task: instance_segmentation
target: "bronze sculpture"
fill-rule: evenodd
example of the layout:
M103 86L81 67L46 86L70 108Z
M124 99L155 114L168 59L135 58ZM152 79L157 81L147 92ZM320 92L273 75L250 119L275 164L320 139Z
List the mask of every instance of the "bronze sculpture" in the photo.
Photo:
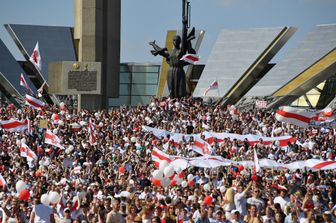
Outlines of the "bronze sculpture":
M183 12L182 21L183 27L182 32L182 36L176 35L173 40L173 48L171 52L168 52L167 48L162 48L157 45L155 41L148 43L154 48L150 52L155 56L160 55L166 58L166 60L169 65L169 69L167 75L167 81L169 92L171 98L178 98L185 97L187 93L186 90L186 76L183 67L190 64L180 59L187 53L194 54L196 53L192 46L191 42L195 37L195 31L194 27L188 35L189 19L188 21L190 5L189 7L189 1L183 0L183 7L182 14Z

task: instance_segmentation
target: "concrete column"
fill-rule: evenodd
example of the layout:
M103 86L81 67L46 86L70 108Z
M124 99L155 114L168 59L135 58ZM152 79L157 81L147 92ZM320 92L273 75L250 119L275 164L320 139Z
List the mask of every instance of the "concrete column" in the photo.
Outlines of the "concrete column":
M88 108L94 106L94 109L106 108L108 97L119 97L119 83L120 49L120 20L121 0L75 0L75 9L74 36L75 42L78 46L78 61L83 62L102 62L102 95L80 95L78 105L82 108Z

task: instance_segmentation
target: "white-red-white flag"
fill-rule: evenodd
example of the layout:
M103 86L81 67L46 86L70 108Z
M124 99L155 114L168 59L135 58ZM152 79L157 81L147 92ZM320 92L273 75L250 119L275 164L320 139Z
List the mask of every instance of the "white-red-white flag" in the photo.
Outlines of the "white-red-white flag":
M20 79L20 85L26 88L31 95L33 95L33 92L27 83L22 73L21 72Z
M3 130L10 132L21 132L28 128L28 122L27 120L23 120L19 121L20 120L9 119L11 120L6 120L0 121L0 124Z
M273 184L272 187L273 188L277 190L281 190L285 191L289 190L284 186L279 184Z
M75 174L79 174L81 171L81 166L77 166L73 168L73 173Z
M47 130L45 134L45 143L48 144L58 147L62 149L66 149L61 145L61 140L53 133L49 130Z
M191 64L196 64L200 59L198 55L194 54L186 54L179 60L182 60Z
M40 97L41 98L43 93L44 87L46 83L45 80L44 82L41 86L37 91L38 93L38 97Z
M78 195L76 196L74 196L71 203L72 203L72 207L70 207L70 211L72 214L72 212L77 210L78 208L79 202ZM67 201L64 197L64 194L61 198L61 199L60 203L59 203L62 209L63 209L67 208L66 203L67 205Z
M70 126L71 130L75 132L76 132L80 131L82 126L80 124L76 123L71 123Z
M254 150L254 166L253 173L255 174L259 172L260 172L261 169L260 166L257 154L255 148Z
M28 127L27 130L29 135L32 135L33 131L32 130L32 126L31 122L29 118L27 118L27 123Z
M307 127L310 125L320 125L326 123L328 123L334 121L334 115L331 109L332 108L326 108L322 110L317 110L315 111L304 109L295 108L287 106L282 106L284 107L280 107L280 109L276 111L275 118L279 121L288 123L296 125L302 127Z
M0 174L0 181L1 185L0 186L2 186L4 189L7 185L7 182L6 181L3 177L1 173Z
M89 141L91 145L94 144L94 137L93 124L91 118L89 120L88 127L89 137Z
M209 91L212 90L218 89L218 81L213 81L215 82L212 82L210 86L206 89L203 95L204 96L206 96Z
M45 105L45 103L41 101L40 100L35 98L31 96L26 94L25 99L25 101L26 105L27 105L35 109L42 109Z
M41 71L42 68L41 57L39 49L39 45L38 42L37 42L33 51L30 57L30 61Z
M21 142L20 150L20 154L21 156L26 158L28 162L32 162L33 160L37 160L37 155L23 142Z

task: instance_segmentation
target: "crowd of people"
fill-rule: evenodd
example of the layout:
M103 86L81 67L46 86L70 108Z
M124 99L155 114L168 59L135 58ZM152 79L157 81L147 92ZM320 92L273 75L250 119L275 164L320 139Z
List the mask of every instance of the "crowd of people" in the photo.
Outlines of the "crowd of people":
M30 132L8 132L0 129L0 172L6 183L2 183L0 197L2 222L73 222L82 223L95 222L104 223L143 222L180 223L184 222L207 223L314 223L324 223L336 222L336 170L299 169L294 171L286 169L263 168L256 179L252 179L252 169L231 165L226 167L208 168L189 167L183 171L185 176L190 174L194 175L192 184L163 187L152 183L152 173L156 169L151 156L154 147L168 154L192 157L200 155L189 149L192 142L183 141L171 143L168 137L156 138L153 133L142 131L143 125L175 132L188 134L208 131L272 136L274 129L281 129L277 135L291 135L297 139L297 143L290 143L285 148L273 143L266 145L259 143L253 145L235 140L213 141L211 145L215 154L231 160L253 160L253 150L256 150L259 158L269 158L283 163L311 158L335 161L335 146L336 140L335 129L331 126L302 128L286 123L281 123L275 120L272 111L255 110L231 113L226 106L206 104L198 98L164 99L153 98L149 105L133 107L123 106L109 110L89 111L85 110L73 111L53 107L37 110L26 107L19 109L12 106L1 106L0 120L17 119L29 119L32 128ZM55 147L44 142L46 128L59 137L64 148ZM19 154L22 140L37 155L31 162ZM30 194L23 199L17 188L17 181L23 181ZM42 197L55 192L61 197L57 202L52 202L53 198ZM93 140L90 140L88 128L89 118L93 124ZM80 129L73 129L74 123L80 124ZM203 186L209 185L210 189Z

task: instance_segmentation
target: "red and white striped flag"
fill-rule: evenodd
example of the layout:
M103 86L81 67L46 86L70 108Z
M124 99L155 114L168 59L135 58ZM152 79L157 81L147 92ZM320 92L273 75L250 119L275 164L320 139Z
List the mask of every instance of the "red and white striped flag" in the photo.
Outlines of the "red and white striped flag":
M282 190L287 191L288 189L286 187L279 184L273 184L272 187L273 188L277 190Z
M212 82L210 86L206 89L203 95L204 96L206 96L209 91L212 90L218 89L218 83L219 82L216 81Z
M171 157L160 150L156 148L155 147L152 151L152 159L154 163L154 164L158 169L160 162L162 162L164 160L168 162L169 163L173 162L172 161Z
M37 42L33 51L32 55L30 57L30 61L41 71L42 68L41 57L39 49L39 45L38 42Z
M49 130L47 130L45 134L45 143L48 144L58 147L62 149L66 149L61 145L61 140L53 133Z
M259 172L261 170L257 154L255 148L254 150L254 168L253 173L255 174Z
M30 119L28 117L27 119L27 123L28 127L27 130L29 135L32 135L33 132Z
M71 130L75 132L76 132L80 131L82 126L80 124L76 123L71 123L70 126Z
M37 160L37 157L35 153L23 142L21 142L20 150L20 154L22 157L26 157L26 158L28 162L32 162L33 160Z
M20 81L20 85L26 88L31 95L33 95L33 92L27 83L22 73L21 72Z
M71 204L72 202L72 207L70 207L70 212L76 211L78 208L79 202L78 195L74 197L73 197L72 201ZM67 205L67 201L64 197L64 195L62 195L60 203L59 203L62 209L63 209L67 208L66 203Z
M81 171L81 166L77 166L73 168L73 173L75 174L79 174Z
M26 94L25 99L25 101L26 105L27 105L35 109L42 109L45 105L45 103L41 101L40 100L35 98L31 96Z
M1 173L0 174L0 181L1 185L0 186L2 186L4 189L7 185L7 182L6 181L3 177Z
M91 118L89 118L88 128L89 136L89 141L91 145L94 144L94 137L93 124Z
M40 97L41 98L43 93L44 87L46 83L45 80L44 82L41 86L37 91L38 93L38 97Z
M310 125L318 125L334 121L334 116L332 110L329 108L324 109L315 111L304 109L295 108L287 106L283 106L285 107L282 107L276 112L275 117L278 121L285 122L296 125L302 127L307 127Z
M186 54L179 60L182 60L191 64L196 64L200 59L198 55L194 54Z
M1 126L5 131L12 132L21 132L28 128L28 122L27 120L23 120L19 121L20 120L16 120L10 119L12 120L6 120L0 121Z

